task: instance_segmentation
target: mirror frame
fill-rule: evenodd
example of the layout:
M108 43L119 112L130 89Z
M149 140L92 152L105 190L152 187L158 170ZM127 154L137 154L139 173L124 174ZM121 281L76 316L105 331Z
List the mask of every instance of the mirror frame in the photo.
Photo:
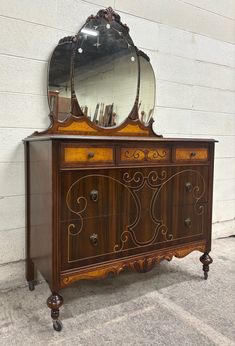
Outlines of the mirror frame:
M129 114L121 124L110 127L102 127L92 122L82 111L76 96L74 81L74 60L76 52L79 32L91 19L97 19L101 18L105 19L109 22L115 21L125 29L129 34L129 27L121 22L120 16L110 7L99 10L96 16L92 15L88 17L85 23L75 36L68 36L60 39L58 45L70 43L72 46L71 53L70 68L71 74L70 78L71 88L71 113L62 121L58 120L52 110L49 115L51 123L48 129L40 133L38 132L33 134L56 134L60 133L67 134L81 135L85 134L90 135L99 135L108 136L112 135L117 136L146 136L144 137L154 136L163 137L156 134L153 130L153 124L154 120L152 116L148 124L143 124L140 119L139 113L140 79L140 63L139 56L144 54L148 58L149 64L150 62L149 57L135 46L137 58L138 74L138 80L136 96L134 104ZM156 84L154 72L153 73L155 83L154 88ZM153 71L151 63L150 65ZM50 64L48 70L50 69Z

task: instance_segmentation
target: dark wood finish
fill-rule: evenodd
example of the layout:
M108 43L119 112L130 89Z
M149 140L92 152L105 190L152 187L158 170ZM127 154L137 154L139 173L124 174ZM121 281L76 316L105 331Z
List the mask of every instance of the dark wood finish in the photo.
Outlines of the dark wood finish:
M51 310L51 317L53 321L53 326L56 331L61 331L62 329L62 324L60 320L59 319L59 309L62 305L63 304L63 300L62 296L56 293L54 293L49 296L47 300L47 305Z
M85 279L104 278L110 273L116 275L125 270L145 272L164 259L171 260L173 256L181 258L196 250L202 252L201 260L206 279L212 259L209 255L211 248L212 203L214 152L214 140L198 139L165 139L153 132L153 119L145 126L138 118L138 93L131 113L119 127L101 128L84 116L76 98L72 73L71 81L72 97L72 112L62 123L50 113L51 125L47 130L40 133L36 132L25 140L26 204L26 277L30 289L34 289L34 267L38 269L49 284L52 294L46 302L51 311L54 330L59 331L63 328L59 318L59 309L63 303L63 299L59 294L60 290L76 281ZM96 15L110 21L115 20L122 25L119 17L111 8L101 11ZM76 36L64 38L73 44L72 62L75 53Z
M200 258L201 263L202 261L204 274L204 279L207 280L208 276L209 269L209 265L214 261L212 259L206 251Z
M106 137L72 136L47 136L29 137L26 141L27 205L28 212L27 223L27 281L34 280L33 270L34 264L47 280L54 295L58 295L59 290L78 280L104 277L109 273L118 274L124 270L132 270L142 272L150 270L154 264L162 260L185 256L192 251L197 250L207 254L211 248L211 225L214 141L183 140L175 139L167 140L156 138L139 138L138 144L128 137L112 137L112 142ZM87 148L89 153L91 148L98 148L103 156L110 147L113 151L113 161L99 160L92 165L80 160L64 163L64 148ZM207 160L192 159L178 162L174 154L178 147L186 148L186 151L201 148L207 152ZM124 163L121 154L123 149L143 150L145 157L135 162L131 160ZM161 148L166 148L167 160L148 160L148 153ZM209 268L208 255L201 258L206 278ZM61 329L60 321L53 324L56 331ZM57 315L57 307L52 314Z

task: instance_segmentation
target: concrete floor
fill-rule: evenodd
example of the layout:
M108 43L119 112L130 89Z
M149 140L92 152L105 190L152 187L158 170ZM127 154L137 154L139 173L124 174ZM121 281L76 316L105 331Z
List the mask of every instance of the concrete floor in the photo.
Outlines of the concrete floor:
M86 346L119 345L159 345L163 346L180 345L217 345L222 346L235 345L235 238L215 239L211 255L214 261L210 268L209 279L204 281L198 252L192 253L183 259L173 259L170 263L163 262L155 267L151 272L145 274L125 273L114 279L110 278L104 280L80 282L61 292L65 302L61 310L61 317L64 327L61 333L53 332L49 310L44 302L50 293L47 285L44 281L36 287L35 291L31 292L25 286L22 263L16 264L10 273L6 266L0 269L0 346L21 345L82 345Z

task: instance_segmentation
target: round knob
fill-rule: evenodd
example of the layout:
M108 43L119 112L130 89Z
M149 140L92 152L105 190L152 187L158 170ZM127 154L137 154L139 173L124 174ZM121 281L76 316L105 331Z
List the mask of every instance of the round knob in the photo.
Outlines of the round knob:
M185 186L187 192L191 192L192 190L192 183L191 182L187 182L186 181Z
M98 235L94 233L90 236L90 241L93 246L97 246L98 244Z
M88 158L93 158L94 156L94 152L89 152L88 154Z
M92 190L90 193L90 197L93 202L98 202L99 195L97 190Z
M191 152L190 155L191 157L195 157L196 156L196 152Z
M184 222L186 227L190 228L192 226L192 222L190 218L187 218L187 220L186 218Z

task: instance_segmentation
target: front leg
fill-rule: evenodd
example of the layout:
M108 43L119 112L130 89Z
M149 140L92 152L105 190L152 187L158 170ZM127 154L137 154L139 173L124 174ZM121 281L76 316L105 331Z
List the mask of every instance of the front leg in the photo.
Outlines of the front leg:
M206 251L200 258L201 263L203 264L204 278L206 281L208 277L209 268L209 266L213 261L212 259Z
M59 331L63 330L62 329L62 323L59 319L59 308L62 306L63 302L63 298L57 293L52 293L50 297L47 300L47 305L51 310L51 315L53 322L53 326L54 330Z

